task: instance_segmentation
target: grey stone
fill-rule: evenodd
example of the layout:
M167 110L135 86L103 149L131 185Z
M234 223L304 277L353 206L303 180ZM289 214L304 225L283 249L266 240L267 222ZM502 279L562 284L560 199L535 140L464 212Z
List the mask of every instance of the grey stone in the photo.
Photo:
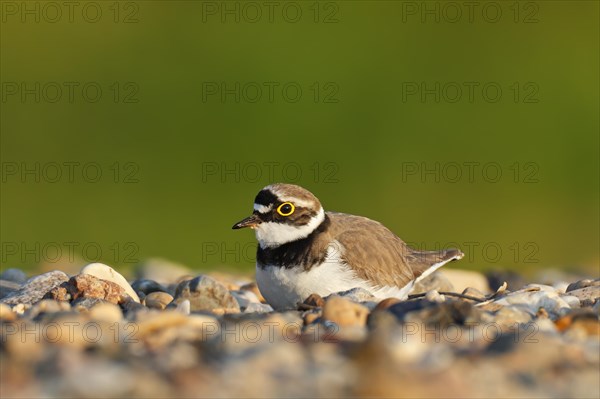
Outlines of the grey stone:
M20 284L20 285L26 282L27 280L27 276L22 270L14 268L9 268L5 270L0 274L0 280L4 280Z
M511 292L492 302L498 305L507 306L513 305L534 315L542 308L546 310L552 319L555 319L566 314L571 310L571 306L565 299L561 297L557 289L551 286L535 284L531 284L518 291Z
M496 311L494 315L494 321L500 325L504 327L509 327L521 324L529 323L533 319L532 315L528 312L518 307L514 306L505 306Z
M42 314L56 313L61 312L69 311L71 309L71 305L67 302L57 301L49 299L43 299L35 304L29 309L26 312L27 317L34 318Z
M11 293L7 296L1 299L0 302L10 305L25 304L33 304L41 300L45 294L65 282L69 280L69 276L61 271L51 271L31 278L17 290Z
M112 306L112 303L106 300L100 298L84 297L79 297L72 302L71 305L74 309L90 309L95 306L101 304L111 304Z
M589 285L585 287L567 291L569 297L570 296L577 297L582 305L584 304L593 304L596 299L600 297L600 285L596 286L597 285Z
M245 308L244 312L247 313L266 313L273 312L274 310L271 306L267 304L257 303L249 303L247 307Z
M6 280L0 280L0 299L4 298L11 294L13 292L18 290L21 286L21 284Z
M192 279L181 282L177 287L174 298L174 303L178 304L185 300L190 300L191 312L198 311L207 311L223 310L229 312L239 312L240 308L239 304L232 294L228 291L226 287L215 280L205 275L201 275Z
M132 300L130 300L120 305L125 315L128 319L135 319L139 313L146 313L152 310L139 303Z
M416 283L412 289L409 294L412 295L421 293L425 293L432 290L443 291L451 292L454 291L454 287L448 278L444 275L438 272L431 273L431 275Z
M132 287L138 295L142 296L141 294L146 296L151 293L156 292L168 292L167 288L160 284L155 281L147 279L139 279L134 281L133 281L131 285Z
M261 304L260 301L254 293L250 291L244 290L232 290L230 292L237 301L239 305L241 310L243 311L251 304Z
M567 292L589 287L600 287L600 279L590 280L592 279L585 279L570 284L567 286L566 291Z

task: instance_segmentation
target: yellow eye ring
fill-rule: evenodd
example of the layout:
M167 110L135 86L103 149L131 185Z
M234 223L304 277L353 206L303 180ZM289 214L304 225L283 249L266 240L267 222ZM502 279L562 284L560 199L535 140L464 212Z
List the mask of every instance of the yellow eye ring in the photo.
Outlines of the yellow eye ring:
M292 214L295 210L295 206L290 202L283 202L277 209L277 213L281 215L282 216L288 216ZM289 205L289 210L287 209L288 207ZM285 206L285 210L283 209Z

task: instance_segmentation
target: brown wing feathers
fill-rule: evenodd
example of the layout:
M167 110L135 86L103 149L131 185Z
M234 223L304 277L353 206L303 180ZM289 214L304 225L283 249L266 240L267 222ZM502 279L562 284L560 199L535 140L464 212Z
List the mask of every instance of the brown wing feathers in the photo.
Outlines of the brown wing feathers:
M394 286L402 287L420 276L433 265L443 262L461 258L463 254L458 250L452 249L437 251L418 251L409 247L396 235L380 223L363 217L332 212L327 212L332 224L329 229L329 238L338 241L341 245L341 251L348 248L353 250L343 252L343 257L347 264L354 269L358 277L368 280L379 286Z

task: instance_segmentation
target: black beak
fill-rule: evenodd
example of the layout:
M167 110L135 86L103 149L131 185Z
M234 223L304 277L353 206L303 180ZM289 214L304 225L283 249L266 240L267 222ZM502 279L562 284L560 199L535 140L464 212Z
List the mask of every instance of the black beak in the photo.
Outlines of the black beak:
M239 229L247 227L253 228L259 224L261 223L261 221L259 217L255 214L254 214L250 216L233 225L232 229Z

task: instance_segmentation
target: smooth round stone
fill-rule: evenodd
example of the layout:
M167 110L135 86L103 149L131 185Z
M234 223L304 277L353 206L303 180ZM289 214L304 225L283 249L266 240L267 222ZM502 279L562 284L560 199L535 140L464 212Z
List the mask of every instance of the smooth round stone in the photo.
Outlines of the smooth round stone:
M11 307L3 303L0 303L0 320L7 321L12 321L16 320L17 316L12 310Z
M32 306L32 308L27 311L27 316L33 318L41 314L48 313L54 313L67 311L71 310L71 305L67 302L58 301L50 299L43 299Z
M326 302L323 308L323 319L333 322L342 327L349 326L365 326L369 312L368 308L345 298L337 296L331 296Z
M112 282L122 287L129 296L135 301L139 303L140 301L139 297L137 294L125 278L119 273L109 266L101 263L93 263L87 265L83 267L80 273L83 274L88 274L100 279Z
M145 305L150 308L162 310L166 308L168 304L173 301L173 296L165 292L155 291L157 292L152 292L148 294L145 299Z
M100 303L90 308L89 313L90 318L95 321L101 321L109 323L120 322L123 318L123 314L119 306L115 305L111 303Z
M134 281L131 285L134 290L139 294L147 295L154 292L160 291L167 292L167 288L160 284L155 281L147 279L139 279Z

